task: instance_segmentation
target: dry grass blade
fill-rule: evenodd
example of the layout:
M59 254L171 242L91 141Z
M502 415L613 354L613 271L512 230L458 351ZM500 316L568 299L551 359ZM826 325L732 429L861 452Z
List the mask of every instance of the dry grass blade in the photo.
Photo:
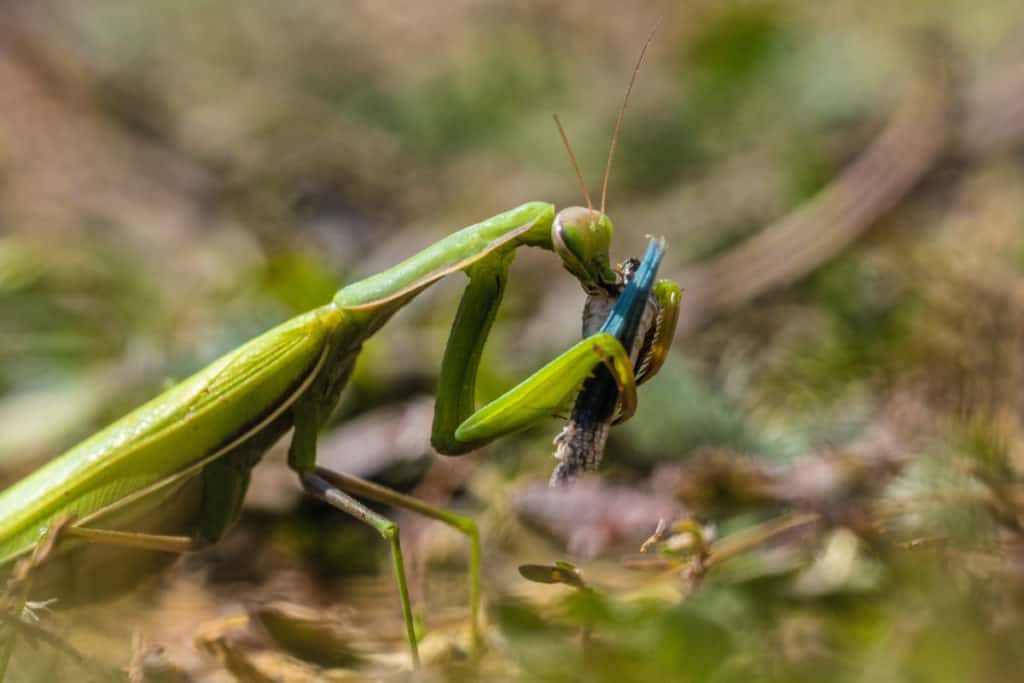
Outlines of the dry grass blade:
M951 132L950 113L955 100L948 66L928 63L904 102L878 137L836 180L802 206L729 251L682 272L673 278L685 284L687 291L687 314L680 328L683 332L691 331L722 312L734 309L773 289L791 283L808 274L860 237L928 174L947 150Z

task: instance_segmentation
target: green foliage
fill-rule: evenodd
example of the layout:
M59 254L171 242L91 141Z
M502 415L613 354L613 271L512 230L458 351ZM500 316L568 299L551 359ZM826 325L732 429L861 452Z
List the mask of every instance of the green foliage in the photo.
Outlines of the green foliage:
M719 447L776 458L791 456L791 446L764 433L742 415L741 409L678 359L671 358L654 380L643 388L644 409L612 435L613 439L624 435L632 445L626 461L633 464L648 464L677 457L702 447Z
M490 54L482 54L469 69L447 70L403 91L380 88L371 81L333 84L333 94L340 109L369 126L382 129L394 135L400 144L402 156L424 164L435 164L449 160L470 149L493 144L495 132L510 125L523 110L537 105L547 80L529 53L497 51Z
M622 130L620 142L624 152L617 157L614 175L615 187L642 195L653 195L670 187L690 172L694 172L709 159L700 140L700 122L695 119L684 101L679 101L672 103L660 103L657 107L631 112L631 119L637 123Z
M598 681L638 681L664 679L686 681L716 681L737 680L726 673L728 657L735 652L728 632L719 624L687 606L669 607L663 603L644 601L629 604L612 601L596 592L582 591L571 594L562 604L563 619L553 620L537 613L523 603L502 603L499 611L503 632L509 640L509 646L523 671L522 680L567 681L584 679ZM581 635L580 629L593 629L590 635ZM551 621L567 625L552 629ZM577 628L566 628L573 623Z
M700 70L706 78L720 85L729 85L738 90L754 80L767 63L779 56L791 41L789 37L781 7L767 3L746 3L726 10L714 18L711 24L704 28L699 38L688 45L683 63L684 67Z
M908 336L908 321L914 306L914 298L901 291L899 282L888 273L872 268L870 261L858 255L851 255L840 259L822 269L809 281L807 288L821 316L815 333L804 336L787 351L786 358L765 377L766 390L785 398L789 409L808 410L851 396L865 384L882 377L902 356Z

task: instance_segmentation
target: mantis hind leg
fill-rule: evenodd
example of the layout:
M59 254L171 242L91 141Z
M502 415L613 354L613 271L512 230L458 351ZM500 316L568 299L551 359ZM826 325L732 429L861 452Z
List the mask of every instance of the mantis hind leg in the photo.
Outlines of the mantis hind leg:
M33 571L49 557L68 524L73 520L69 516L54 523L47 531L42 540L38 543L29 557L19 560L2 596L2 610L11 614L12 621L7 626L6 633L0 637L0 680L4 680L13 653L17 634L17 626L28 606Z
M88 543L179 554L200 550L208 544L204 541L186 536L176 536L71 526L69 519L64 523L56 522L30 557L23 560L21 565L16 571L0 609L11 614L8 637L0 637L0 682L4 678L14 647L15 633L20 624L15 623L32 605L29 598L34 570L45 562L60 538L73 538ZM87 663L74 649L63 643L55 636L39 636L46 638L52 645L64 650L80 663ZM39 627L32 624L25 624L28 630L39 631Z
M90 680L115 680L113 672L83 656L71 645L36 622L35 609L45 609L49 601L35 604L29 601L35 570L46 562L52 555L61 538L76 535L78 530L72 526L73 517L68 515L54 522L30 555L18 561L4 591L0 596L0 655L0 681L5 680L18 636L47 644L58 653L63 655L90 675Z
M249 478L249 471L228 459L209 466L204 470L204 494L201 519L202 530L198 536L171 535L137 531L128 531L76 525L73 517L67 516L52 523L43 539L37 544L31 555L20 561L3 599L2 610L11 614L8 626L9 636L0 639L0 681L7 668L13 650L18 620L30 605L29 599L36 570L50 559L56 547L66 540L92 545L102 545L175 554L182 554L202 549L221 536L223 532L237 517Z

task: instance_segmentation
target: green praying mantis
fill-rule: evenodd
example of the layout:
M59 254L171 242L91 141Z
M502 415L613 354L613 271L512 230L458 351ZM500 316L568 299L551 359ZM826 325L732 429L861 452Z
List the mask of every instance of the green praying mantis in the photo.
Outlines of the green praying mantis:
M8 565L32 551L62 517L75 518L60 531L66 548L106 546L181 553L218 541L239 516L251 470L272 444L293 428L288 462L307 492L373 526L390 544L401 602L414 659L416 644L397 525L355 500L354 495L408 508L451 525L471 538L471 620L478 626L480 540L473 520L316 465L316 438L347 380L363 342L420 292L450 273L463 270L469 276L443 358L432 433L434 448L445 454L462 454L554 414L598 367L607 368L621 393L621 417L628 418L636 407L634 360L615 332L600 331L586 337L512 389L480 409L474 410L475 378L482 350L503 294L514 249L528 245L555 251L591 296L606 297L613 291L618 298L608 320L626 329L617 333L628 340L637 336L638 316L652 298L661 322L649 336L643 380L654 374L671 340L681 291L672 281L653 282L664 246L653 241L638 273L619 297L620 277L609 265L607 248L613 227L608 217L577 207L556 214L553 205L534 201L457 232L393 268L340 290L330 303L290 320L240 347L77 446L0 494L0 565ZM71 555L51 561L65 572L62 582L87 587L106 571Z
M480 539L474 520L317 464L317 435L336 405L364 342L410 301L445 276L462 271L468 278L443 356L431 437L435 450L448 455L464 454L552 415L579 394L582 399L602 395L603 412L585 411L574 432L583 436L617 419L629 419L636 407L636 385L657 373L673 338L681 290L674 282L655 280L665 243L652 239L644 259L626 274L611 267L608 253L614 226L603 210L594 210L588 206L557 211L550 203L530 202L454 233L390 269L342 288L329 303L281 324L227 354L0 493L0 568L13 566L59 534L52 556L32 573L36 594L75 592L91 597L123 588L135 575L151 570L141 558L189 552L218 541L239 518L251 471L270 447L291 430L288 464L307 493L371 525L389 544L412 662L418 666L417 642L397 524L356 500L361 498L406 508L448 524L470 538L470 615L474 644L479 640ZM475 387L480 357L504 293L513 256L524 245L554 252L601 312L602 326L585 328L585 337L509 391L476 410ZM563 439L562 459L572 450L594 450L594 440ZM0 651L0 677L10 653ZM584 468L594 465L593 453L584 453Z

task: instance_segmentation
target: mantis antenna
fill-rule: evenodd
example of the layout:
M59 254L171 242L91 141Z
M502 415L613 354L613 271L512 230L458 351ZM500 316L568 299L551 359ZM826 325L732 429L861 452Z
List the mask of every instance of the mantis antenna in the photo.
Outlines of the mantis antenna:
M647 50L652 42L655 34L661 23L661 18L659 17L647 38L643 46L633 70L630 80L625 93L622 105L618 113L617 119L611 142L602 185L600 213L605 214L607 188L616 145L624 115L633 86Z
M578 180L587 205L588 210L593 211L593 204L577 159L572 149L564 129L557 114L552 114L554 120L565 147Z

